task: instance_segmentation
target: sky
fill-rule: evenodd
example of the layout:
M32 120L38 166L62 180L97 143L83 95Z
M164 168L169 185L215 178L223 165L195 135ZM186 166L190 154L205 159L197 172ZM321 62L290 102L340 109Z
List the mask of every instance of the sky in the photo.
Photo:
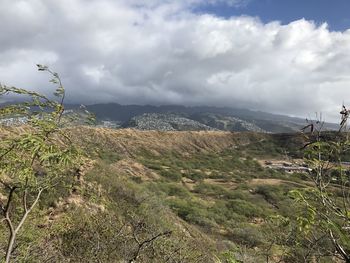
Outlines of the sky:
M349 13L350 9L350 0L267 0L247 0L238 2L234 1L235 5L229 5L225 4L225 1L219 1L219 3L215 5L205 5L199 6L194 10L198 13L208 13L226 18L243 15L257 17L265 23L273 21L279 21L283 24L287 24L296 20L303 18L307 20L313 21L318 25L323 23L327 23L330 30L343 31L350 28L350 17Z
M88 104L114 102L122 104L144 104L163 105L167 104L225 106L251 109L303 117L307 117L321 111L328 121L336 121L341 104L350 105L350 29L350 1L346 0L138 0L0 0L0 83L50 94L54 88L48 81L50 76L36 71L35 63L44 64L60 74L67 92L67 102Z

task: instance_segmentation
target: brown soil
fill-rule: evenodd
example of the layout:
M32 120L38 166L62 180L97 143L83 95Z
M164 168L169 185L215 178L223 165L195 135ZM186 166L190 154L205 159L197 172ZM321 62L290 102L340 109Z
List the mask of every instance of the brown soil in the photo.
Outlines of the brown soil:
M230 181L228 181L224 179L214 179L208 178L203 180L205 181L203 182L210 184L217 185L222 187L227 188L231 190L235 189L237 187L237 183Z
M133 161L135 160L129 159L124 159L112 164L112 166L116 171L118 173L123 174L129 176L141 178L141 180L146 181L157 179L160 177L159 175L150 169L146 167L140 163Z
M188 190L193 191L196 184L197 183L193 180L185 177L182 178L182 183Z
M253 179L250 181L250 185L252 186L261 185L280 185L287 182L287 183L289 182L284 180L278 179Z
M101 128L81 127L76 127L71 130L75 141L80 142L84 146L90 148L95 145L104 146L126 156L133 157L141 151L145 150L159 156L165 152L174 151L185 156L197 152L218 152L228 148L232 148L235 146L245 144L257 139L256 137L261 137L268 136L265 134L243 133L216 131L181 131L171 132L149 131L142 131L131 129L123 129L117 130ZM87 134L82 138L79 134Z
M288 184L293 185L299 187L306 187L313 186L313 184L312 182L308 182L306 181L302 183L295 182L286 180L270 178L265 178L263 179L252 179L249 183L250 186L267 185L275 185Z

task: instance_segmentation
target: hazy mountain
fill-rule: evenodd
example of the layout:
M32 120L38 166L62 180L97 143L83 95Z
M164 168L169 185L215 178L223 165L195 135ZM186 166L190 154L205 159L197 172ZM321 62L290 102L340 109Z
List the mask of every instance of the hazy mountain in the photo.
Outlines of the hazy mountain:
M148 113L143 114L134 117L128 122L123 127L129 127L136 128L142 130L150 130L169 131L186 130L190 131L209 130L217 130L212 127L191 119L175 114L168 114Z
M138 122L144 122L147 120L154 122L156 118L158 121L167 122L165 119L171 116L175 116L198 122L192 126L173 125L175 130L198 130L198 123L202 124L205 131L205 125L215 129L231 131L251 131L275 133L286 132L293 132L298 131L307 124L305 119L275 114L259 111L254 111L246 109L242 109L225 107L218 107L202 106L190 107L174 105L161 106L141 105L122 105L114 103L108 104L100 104L88 105L87 109L95 114L98 121L113 121L119 123L124 127L138 127L133 119L136 115ZM338 128L337 124L330 123L326 123L325 129L334 130ZM156 125L152 127L148 126L149 129L158 129ZM143 115L146 114L162 114L160 115ZM74 106L69 104L68 108Z

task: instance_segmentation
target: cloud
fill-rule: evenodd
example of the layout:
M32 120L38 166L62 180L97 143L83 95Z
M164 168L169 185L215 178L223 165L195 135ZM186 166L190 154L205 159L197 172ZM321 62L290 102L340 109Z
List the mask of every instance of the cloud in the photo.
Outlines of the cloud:
M178 6L185 7L201 6L212 5L225 5L233 7L239 7L247 5L251 0L150 0L146 1L134 0L130 0L126 1L124 2L133 5L131 6L146 7L153 7L151 8L172 4L177 4Z
M240 7L245 6L252 0L206 0L205 2L210 5L219 5L217 4L226 5L232 7Z
M280 22L263 23L257 18L243 16L226 19L207 14L197 14L191 11L193 6L199 4L198 0L151 0L147 1L125 0L59 0L34 0L30 1L4 0L0 2L0 15L2 19L0 41L0 82L49 93L50 88L46 76L35 71L35 63L47 64L60 73L67 89L69 102L97 103L102 102L169 104L208 105L241 107L302 116L323 110L331 119L343 101L350 104L350 31L333 32L328 29L327 24L317 25L311 21L299 20L283 26ZM224 0L207 0L205 4L217 4ZM242 1L224 1L238 6Z

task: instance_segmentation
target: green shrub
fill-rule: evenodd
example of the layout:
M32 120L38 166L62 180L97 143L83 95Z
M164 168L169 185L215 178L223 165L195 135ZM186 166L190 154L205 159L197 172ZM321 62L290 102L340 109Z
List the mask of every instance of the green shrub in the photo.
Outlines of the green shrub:
M148 168L154 170L161 170L163 169L161 164L157 163L151 163L145 162L144 165Z
M195 181L202 181L205 177L203 173L195 172L193 172L188 174L185 176Z
M215 225L215 223L212 219L212 217L208 212L207 208L200 204L200 203L189 200L177 199L172 199L168 201L168 203L172 210L176 212L178 216L190 223L196 224L201 226L210 228L211 227Z
M190 195L189 191L185 188L175 183L163 182L156 182L149 184L148 187L151 191L158 194L158 195L163 194L166 196L177 196L183 198L188 198Z
M162 170L160 173L160 175L170 180L178 182L182 179L182 175L179 171L173 170Z
M252 226L244 226L246 227L232 229L230 235L231 240L238 244L246 246L250 248L256 247L263 244L264 242L264 238L259 228Z
M231 195L230 194L226 189L221 186L212 184L204 183L199 183L199 184L195 186L194 191L195 192L203 195L223 198L227 198Z
M247 217L257 217L264 216L265 214L262 208L262 207L256 205L251 203L244 200L241 200L237 199L235 200L230 200L227 204L228 209L232 209L235 213L246 216Z
M103 160L107 163L113 163L121 159L120 155L118 153L111 151L102 150L98 151L98 157Z

